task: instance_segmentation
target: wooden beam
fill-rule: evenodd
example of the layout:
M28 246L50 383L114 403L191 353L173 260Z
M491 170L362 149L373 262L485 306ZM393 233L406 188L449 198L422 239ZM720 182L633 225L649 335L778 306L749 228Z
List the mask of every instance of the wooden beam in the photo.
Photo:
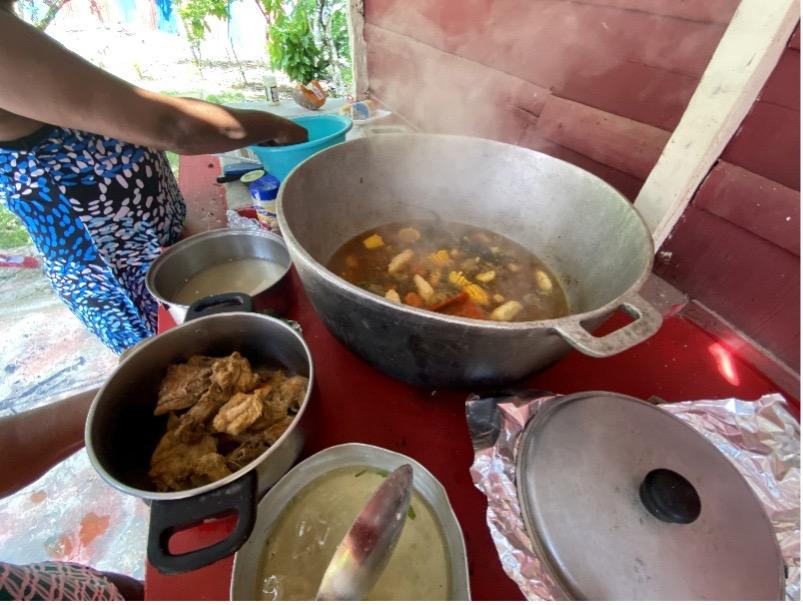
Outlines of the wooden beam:
M363 100L368 97L369 87L366 41L364 35L364 0L348 0L349 39L352 56L352 94L355 100Z
M800 9L799 0L742 0L740 5L713 56L680 122L638 196L635 204L651 229L658 249L685 209L701 182L741 124L778 61L797 23Z

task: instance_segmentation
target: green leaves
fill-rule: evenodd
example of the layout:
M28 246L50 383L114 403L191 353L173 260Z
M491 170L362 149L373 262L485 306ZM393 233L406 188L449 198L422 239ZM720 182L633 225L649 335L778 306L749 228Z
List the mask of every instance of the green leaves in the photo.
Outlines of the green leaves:
M177 11L184 24L190 43L196 45L200 43L204 38L209 29L206 19L209 17L215 17L221 19L227 19L230 17L228 0L180 0Z
M281 12L276 15L269 31L269 52L272 68L283 71L292 80L305 84L311 80L324 78L329 65L317 43L310 25L311 14L309 8L309 2L301 1L295 7L289 16Z

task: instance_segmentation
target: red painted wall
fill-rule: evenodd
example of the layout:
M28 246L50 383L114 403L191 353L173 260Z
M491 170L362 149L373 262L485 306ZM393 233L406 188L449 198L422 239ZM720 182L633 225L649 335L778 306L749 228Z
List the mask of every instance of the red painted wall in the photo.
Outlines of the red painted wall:
M751 110L696 194L691 204L656 259L656 272L730 321L793 368L799 369L800 359L800 58L798 30L793 37Z
M472 134L527 146L556 156L583 167L611 183L633 200L682 114L739 0L457 0L365 0L368 71L371 94L419 127L427 131Z

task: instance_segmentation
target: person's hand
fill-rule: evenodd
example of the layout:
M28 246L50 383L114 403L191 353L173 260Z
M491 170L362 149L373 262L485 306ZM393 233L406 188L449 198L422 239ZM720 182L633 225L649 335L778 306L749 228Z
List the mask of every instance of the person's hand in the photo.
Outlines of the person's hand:
M308 138L308 133L306 129L293 121L282 118L275 135L267 141L261 143L261 145L274 146L281 146L297 144L307 142Z

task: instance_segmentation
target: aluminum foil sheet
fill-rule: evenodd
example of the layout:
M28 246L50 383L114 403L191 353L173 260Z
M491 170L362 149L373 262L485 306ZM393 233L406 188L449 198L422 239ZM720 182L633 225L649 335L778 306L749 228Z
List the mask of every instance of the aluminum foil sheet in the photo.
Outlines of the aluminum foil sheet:
M800 426L787 410L784 397L771 393L754 402L734 399L693 401L661 405L663 409L679 417L711 441L740 471L762 502L773 525L787 566L786 599L800 601ZM482 398L471 394L466 403L466 414L475 454L474 462L470 470L475 485L489 499L486 519L503 567L529 600L563 600L567 598L536 551L526 531L515 484L516 452L519 437L527 423L555 395L537 391L516 391Z

